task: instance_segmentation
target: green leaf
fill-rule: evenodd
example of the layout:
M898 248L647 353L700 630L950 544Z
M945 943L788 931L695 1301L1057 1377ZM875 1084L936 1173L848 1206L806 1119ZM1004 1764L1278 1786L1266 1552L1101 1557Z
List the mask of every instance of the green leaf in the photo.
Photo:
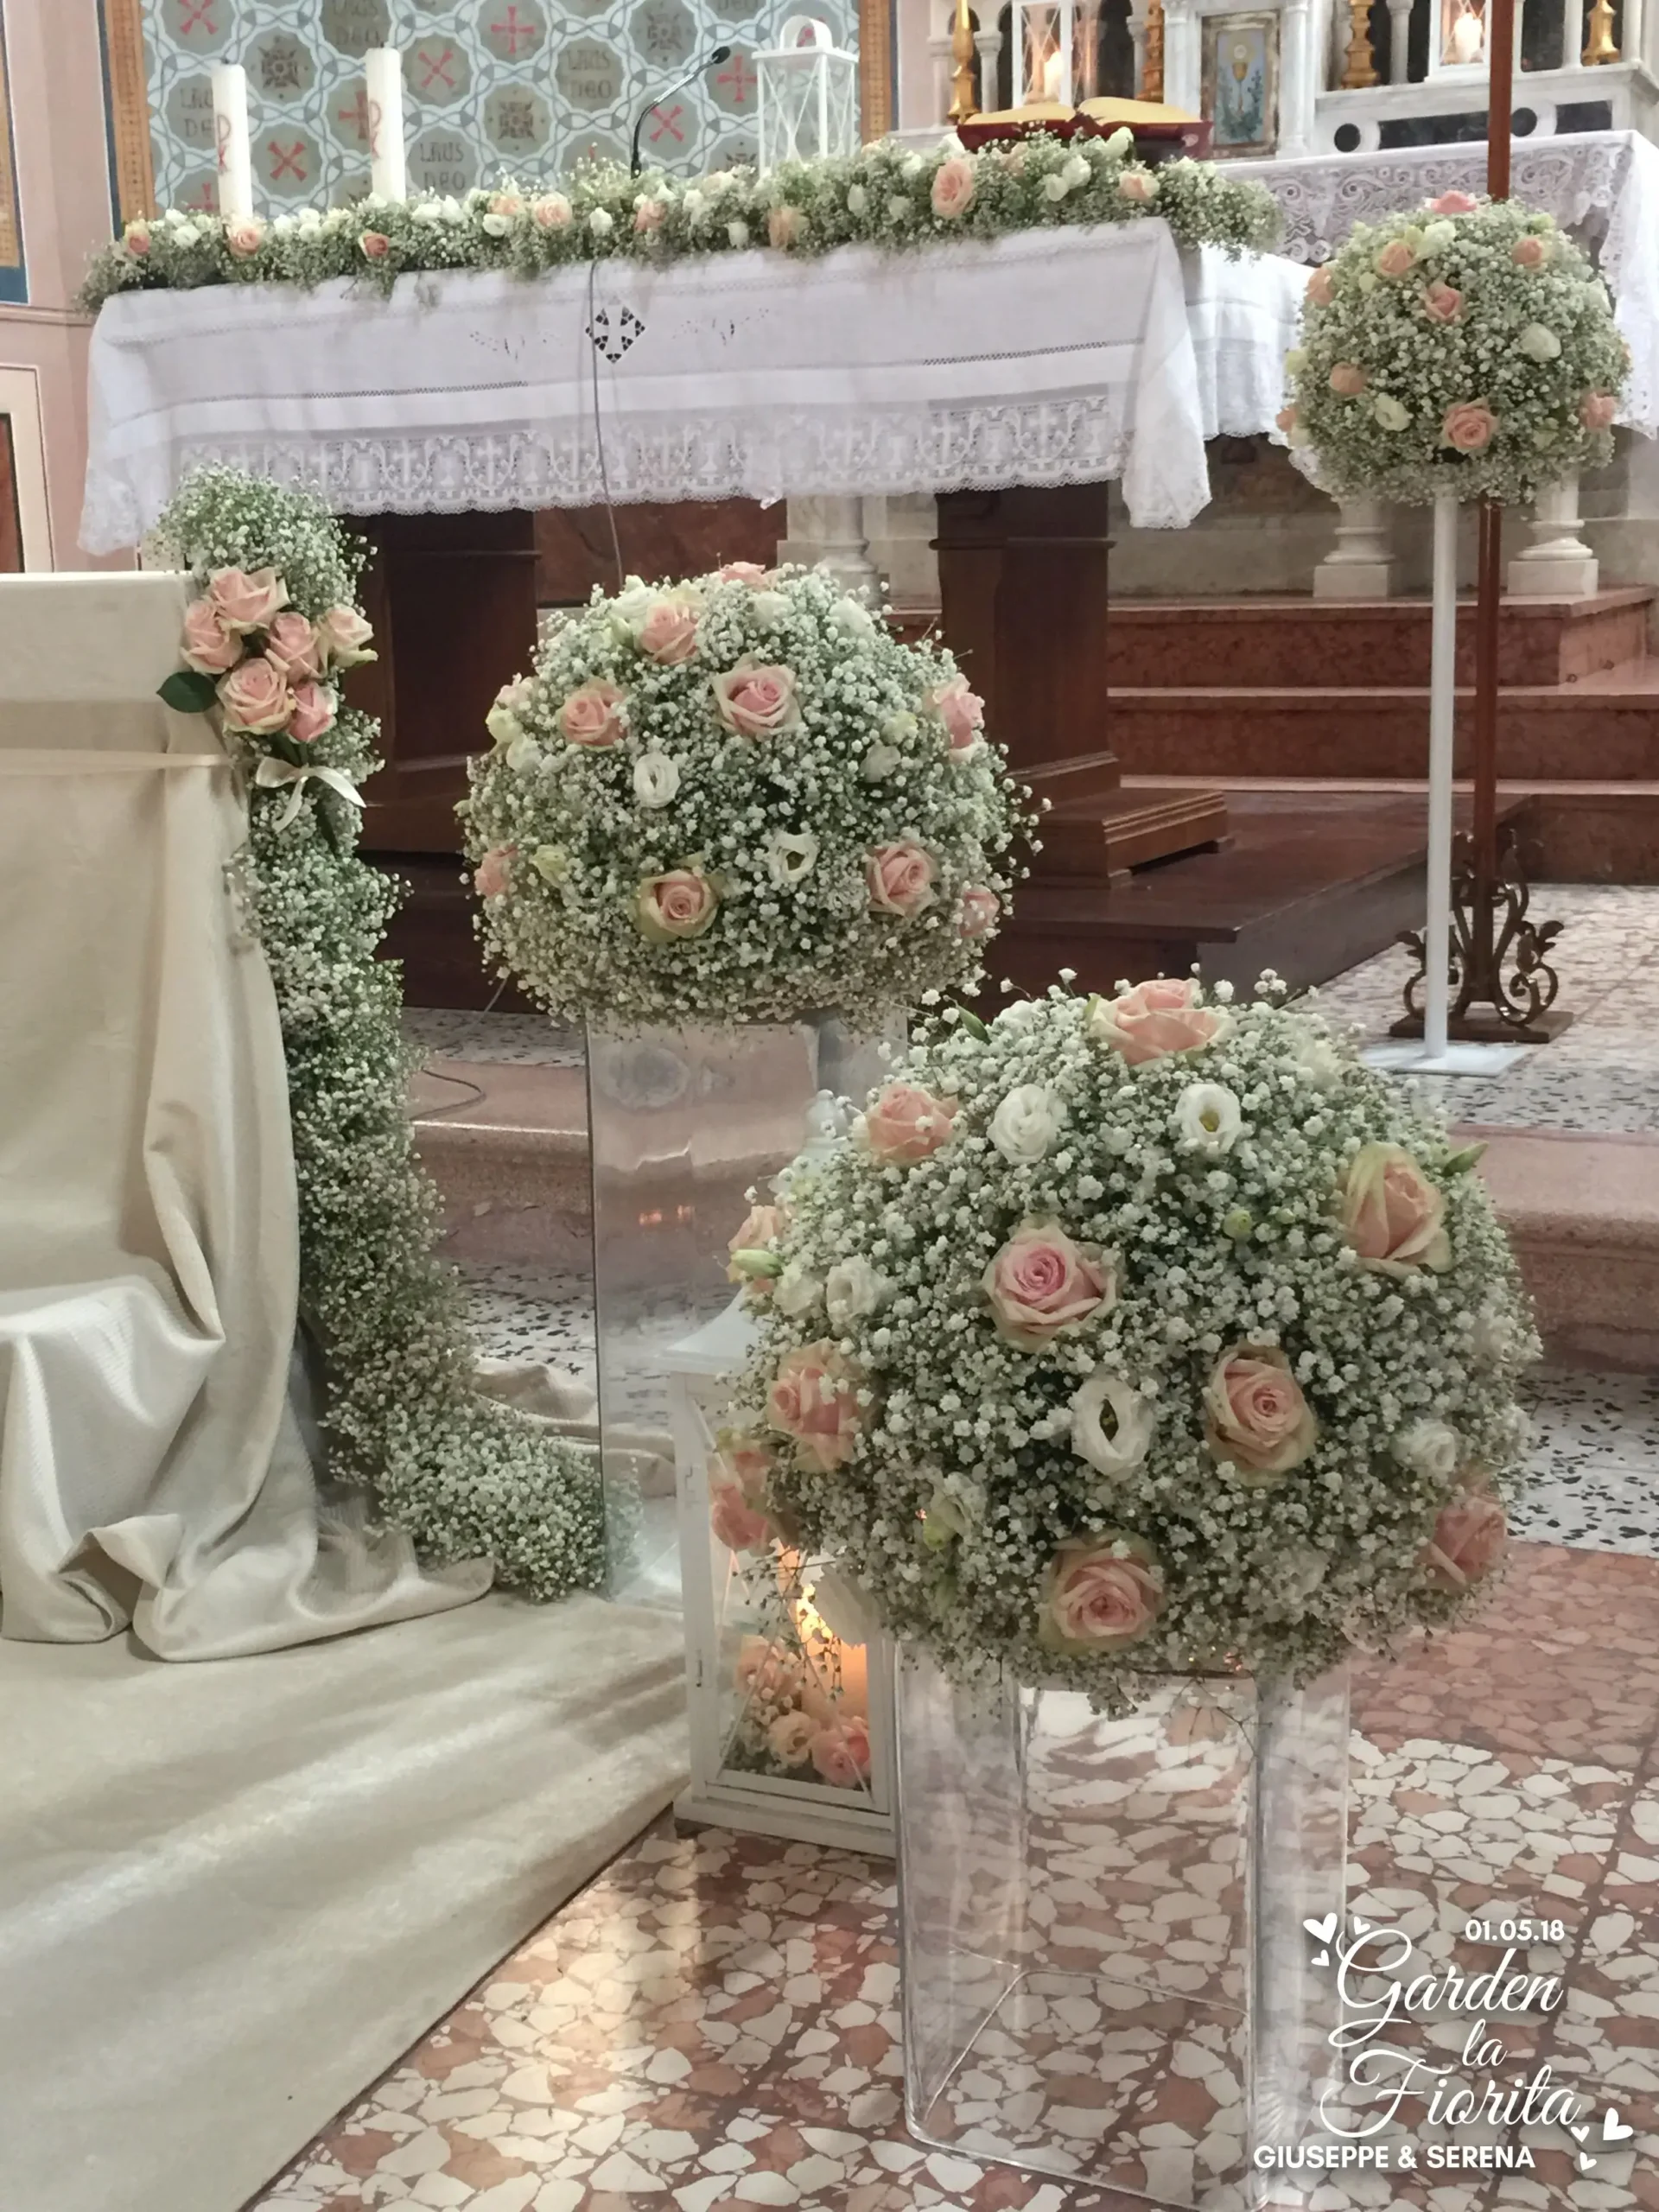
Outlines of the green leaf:
M265 747L271 754L293 766L299 766L307 765L308 756L305 749L284 732L266 734L263 741Z
M1447 1175L1460 1174L1472 1170L1478 1163L1488 1147L1487 1141L1480 1141L1451 1153L1446 1160L1445 1172Z
M769 1280L781 1274L784 1263L775 1252L763 1248L740 1249L731 1255L731 1264L745 1281Z
M984 1042L989 1035L985 1023L976 1014L964 1007L958 1005L956 1010L958 1025L978 1041Z
M191 669L181 669L169 675L158 689L158 696L174 711L183 714L204 713L215 703L217 696L214 678L206 674Z

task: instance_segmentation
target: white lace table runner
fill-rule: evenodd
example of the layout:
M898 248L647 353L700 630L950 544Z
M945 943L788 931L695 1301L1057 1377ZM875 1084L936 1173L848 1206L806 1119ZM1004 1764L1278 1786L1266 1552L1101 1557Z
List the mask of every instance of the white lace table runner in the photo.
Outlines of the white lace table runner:
M1616 300L1618 324L1632 349L1632 370L1621 420L1650 435L1659 434L1659 257L1652 245L1659 209L1659 148L1632 132L1594 132L1518 142L1512 155L1513 196L1551 214L1596 257ZM1322 262L1336 251L1357 224L1368 223L1452 188L1478 194L1484 190L1486 151L1484 143L1402 149L1382 153L1233 163L1229 174L1258 179L1271 189L1285 214L1284 254L1304 264Z
M1267 429L1276 408L1302 273L1283 260L1179 254L1166 225L1150 220L1116 229L1042 231L896 255L852 246L809 263L756 252L653 269L623 260L562 270L532 283L498 272L403 278L390 301L342 279L308 293L267 286L127 295L103 308L92 342L89 462L80 543L90 552L135 544L193 463L230 461L287 483L315 485L340 512L449 512L647 500L918 492L1121 479L1130 517L1141 526L1184 526L1209 498L1204 437Z

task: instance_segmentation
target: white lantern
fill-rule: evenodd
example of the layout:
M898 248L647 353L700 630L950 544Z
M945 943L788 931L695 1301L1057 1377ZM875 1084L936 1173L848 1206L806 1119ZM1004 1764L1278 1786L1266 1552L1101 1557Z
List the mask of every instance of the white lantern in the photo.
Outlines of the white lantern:
M779 1541L744 1491L746 1443L728 1427L730 1382L748 1358L753 1330L739 1301L669 1354L671 1414L677 1460L690 1728L691 1783L675 1809L684 1821L887 1854L893 1850L893 1674L890 1649L862 1618L855 1598L830 1570Z
M1015 108L1050 102L1072 106L1097 93L1097 58L1100 0L1014 0L1011 30L1012 99Z
M836 47L828 24L804 16L794 16L783 24L777 47L756 52L759 166L763 174L788 161L849 155L859 146L857 54Z

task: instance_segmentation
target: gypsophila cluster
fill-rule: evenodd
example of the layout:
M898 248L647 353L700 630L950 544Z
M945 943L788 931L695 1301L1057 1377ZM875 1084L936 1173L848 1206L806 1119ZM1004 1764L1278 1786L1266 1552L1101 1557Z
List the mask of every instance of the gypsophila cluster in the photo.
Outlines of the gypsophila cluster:
M785 1208L743 1259L760 1336L737 1400L742 1437L767 1463L747 1499L796 1545L831 1557L896 1638L925 1645L956 1674L996 1663L1116 1700L1156 1671L1248 1670L1306 1680L1347 1654L1457 1619L1497 1565L1527 1439L1516 1382L1537 1348L1515 1266L1480 1178L1435 1118L1364 1067L1317 1014L1269 983L1252 1003L1162 978L1108 1000L1051 996L1008 1005L988 1027L949 1008L842 1136L791 1173Z
M1442 495L1528 502L1572 471L1606 462L1630 358L1606 289L1583 253L1546 214L1452 191L1417 211L1356 228L1334 259L1314 271L1308 283L1300 345L1287 358L1293 399L1278 419L1292 446L1310 448L1320 486L1332 493L1426 504Z
M355 810L322 768L350 788L373 769L378 724L340 702L336 682L344 660L372 658L355 589L365 554L317 500L219 467L188 478L163 516L158 534L197 582L183 642L189 675L228 687L211 705L229 749L250 771L250 836L242 877L276 992L285 1049L298 1194L302 1312L321 1351L330 1478L365 1484L378 1510L437 1560L493 1555L500 1582L548 1599L599 1580L604 1565L601 1502L591 1460L518 1410L476 1394L473 1349L455 1272L435 1257L439 1202L416 1156L404 1101L410 1060L400 1034L399 972L375 957L397 898L391 880L355 855ZM293 773L268 788L251 779L265 762Z
M908 645L827 573L736 563L694 582L595 596L550 636L534 676L505 687L488 718L494 750L474 761L463 813L488 953L557 1016L621 1021L784 1021L830 1009L870 1028L931 988L972 988L1012 887L1011 841L1025 822L1001 753L984 735L982 704L938 642Z
M1230 179L1213 164L1179 160L1148 167L1135 161L1128 131L1065 142L1046 134L968 154L953 137L926 153L877 142L850 156L790 163L763 177L742 167L688 181L655 169L636 178L618 164L586 164L555 185L512 179L459 195L425 194L395 202L372 194L326 213L310 208L268 219L175 209L132 222L93 262L80 297L89 313L121 290L257 282L315 285L331 277L356 276L387 290L401 273L457 269L507 269L528 278L572 263L628 256L658 264L677 257L764 247L805 254L856 241L902 250L957 236L988 238L1035 226L1112 224L1162 216L1182 245L1217 245L1231 252L1271 250L1279 232L1278 208L1265 188Z

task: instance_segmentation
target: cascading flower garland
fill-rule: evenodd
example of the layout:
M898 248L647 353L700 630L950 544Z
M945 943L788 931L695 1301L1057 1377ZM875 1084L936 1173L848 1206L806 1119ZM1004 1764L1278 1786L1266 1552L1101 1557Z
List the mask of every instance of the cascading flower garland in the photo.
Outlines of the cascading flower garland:
M894 1637L923 1644L958 1675L994 1662L1116 1700L1154 1671L1255 1671L1307 1679L1348 1653L1457 1619L1498 1563L1528 1433L1515 1385L1537 1347L1516 1271L1470 1151L1453 1149L1440 1122L1366 1069L1314 1011L1281 1003L1281 986L1236 1007L1226 988L1163 979L1090 1001L1061 995L1009 1005L988 1027L949 1007L842 1137L790 1173L785 1213L745 1230L766 1242L743 1257L760 1339L740 1389L730 1453L745 1453L744 1506L791 1547L828 1555Z
M831 1009L870 1029L931 988L972 988L1012 886L1007 848L1027 823L1001 753L983 734L982 706L943 646L908 644L826 573L737 563L690 582L600 594L553 631L533 677L505 686L489 717L495 749L474 761L464 814L488 952L557 1016L611 1022L783 1021Z
M1312 273L1304 308L1301 345L1287 358L1293 397L1279 418L1292 447L1309 448L1321 487L1338 498L1369 495L1421 505L1448 493L1463 501L1489 495L1507 502L1529 501L1571 470L1605 462L1630 359L1605 289L1585 256L1546 214L1449 191L1418 211L1357 228L1333 259Z
M372 195L326 213L309 209L265 219L175 209L133 222L93 260L80 300L88 313L121 290L257 282L314 285L331 277L358 276L387 290L401 273L457 269L508 269L529 278L568 264L626 256L652 262L761 247L803 254L856 242L906 250L954 237L988 238L1036 226L1113 224L1161 216L1184 247L1215 244L1231 252L1270 250L1279 236L1279 210L1264 187L1230 178L1213 164L1179 160L1148 167L1135 161L1127 132L1065 142L1046 134L968 154L953 137L927 153L878 142L849 156L791 162L763 177L741 168L690 181L654 170L635 178L616 164L588 164L556 185L511 181L457 196L426 194L396 202Z
M274 981L285 1047L299 1205L302 1313L322 1351L330 1476L365 1483L378 1510L435 1560L492 1554L500 1583L548 1599L601 1580L604 1553L601 1496L594 1460L518 1410L478 1395L457 1275L434 1254L439 1202L416 1156L404 1100L410 1059L399 1031L399 973L374 957L398 896L391 880L356 856L357 784L373 769L378 724L341 701L337 679L353 664L374 657L356 590L365 553L316 499L221 467L190 475L162 516L157 533L196 580L181 650L186 664L162 690L177 709L214 713L249 782L250 828L244 876L250 915Z

